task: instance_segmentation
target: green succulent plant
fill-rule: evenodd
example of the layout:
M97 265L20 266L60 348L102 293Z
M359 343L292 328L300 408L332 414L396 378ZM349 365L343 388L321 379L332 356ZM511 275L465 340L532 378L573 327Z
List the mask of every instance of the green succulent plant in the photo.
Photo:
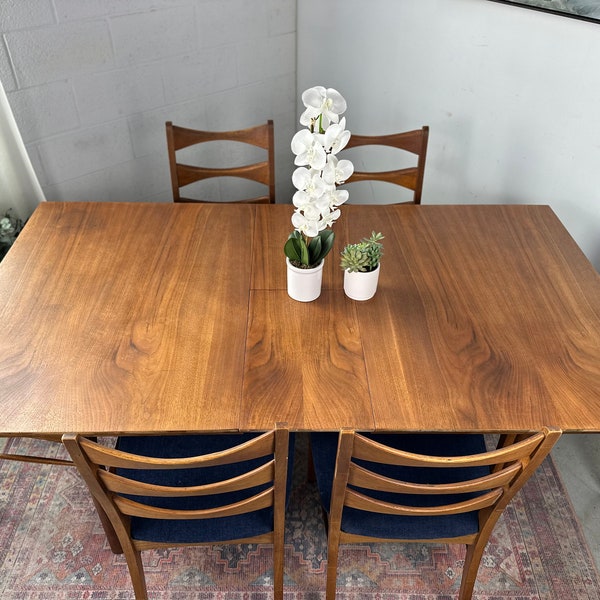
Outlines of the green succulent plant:
M381 241L385 237L380 233L375 233L374 230L369 238L364 238L359 242L355 244L348 244L341 253L341 260L340 265L342 269L351 272L369 272L375 270L379 264L383 253L383 245Z

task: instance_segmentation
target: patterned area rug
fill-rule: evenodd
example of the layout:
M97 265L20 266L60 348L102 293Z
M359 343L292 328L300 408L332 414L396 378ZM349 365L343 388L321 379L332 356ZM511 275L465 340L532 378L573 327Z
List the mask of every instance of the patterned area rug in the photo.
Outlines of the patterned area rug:
M0 468L0 599L5 600L128 600L134 598L124 557L112 555L83 482L74 468L1 461ZM495 529L480 567L474 598L481 600L537 600L600 599L600 582L578 521L552 461L548 459L513 501ZM337 600L448 600L456 598L464 559L462 546L411 544L375 544L347 546L341 551ZM145 552L144 557L150 598L161 600L266 600L272 596L271 547L259 545L190 548ZM286 540L286 600L320 600L324 598L326 543L316 488L306 480L307 457L305 436L300 435L297 449L293 493L288 510ZM12 450L33 451L44 443L12 440ZM57 446L49 452L64 452Z

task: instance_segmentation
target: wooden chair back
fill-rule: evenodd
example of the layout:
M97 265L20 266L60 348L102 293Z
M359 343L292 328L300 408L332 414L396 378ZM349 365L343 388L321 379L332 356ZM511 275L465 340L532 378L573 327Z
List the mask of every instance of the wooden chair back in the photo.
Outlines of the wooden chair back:
M284 515L285 511L289 432L286 426L278 424L277 428L225 449L188 457L166 458L139 455L100 445L75 434L64 434L63 442L96 501L103 524L110 523L126 557L137 600L146 600L147 592L140 552L152 548L199 545L215 543L272 543L274 560L274 595L277 600L283 600ZM271 531L241 538L238 529L230 531L231 539L191 539L199 532L205 536L210 520L219 519L222 527L223 519L242 515L245 520L270 506L273 515ZM156 539L136 539L132 533L134 519L141 519L152 528L160 522L170 521L165 538L159 535ZM171 474L168 485L151 482L161 480L165 473L174 470L186 472L176 477L178 484L173 486ZM175 539L174 529L183 519L185 542ZM220 470L233 466L237 475L221 477ZM196 471L211 469L209 484ZM195 533L191 521L202 520L201 528ZM188 499L200 500L201 508L193 508ZM203 436L188 436L193 450L192 441ZM244 498L231 502L231 494ZM162 436L154 436L160 448ZM210 439L216 436L204 436L203 445ZM256 466L257 459L261 459L260 466ZM208 504L201 504L208 497ZM251 461L246 469L245 461Z
M425 126L420 129L387 135L371 136L352 134L345 149L366 146L386 146L408 152L417 156L417 165L410 167L384 171L363 171L355 170L353 174L345 183L349 184L362 181L379 181L391 183L413 191L413 202L397 202L420 204L421 200L429 132L429 126Z
M430 456L397 449L349 430L342 431L339 438L328 523L328 551L327 600L334 600L339 544L378 541L424 541L467 544L467 553L459 596L460 600L471 598L481 557L492 530L506 506L540 464L560 436L561 431L546 428L542 431L528 435L502 436L496 449L473 455L453 456ZM350 509L379 513L383 519L408 517L418 526L420 517L444 517L457 518L462 514L476 511L478 515L478 531L465 535L446 537L423 532L423 538L373 535L344 531L344 511ZM405 479L398 479L391 475L397 467L415 469L420 475L438 470L438 475ZM466 469L473 469L475 478L455 480L450 472L457 469L464 475ZM447 434L447 443L452 445L453 435ZM439 470L445 470L449 476L439 477ZM430 498L425 500L411 501L418 496ZM436 496L445 498L440 503L435 501Z
M267 186L268 190L266 195L238 201L248 203L275 203L274 140L274 130L273 121L269 120L264 124L240 130L212 132L192 129L176 126L170 121L166 123L166 132L173 196L174 202L206 202L206 200L194 199L181 196L180 188L198 181L218 177L236 177L254 181ZM263 161L242 166L214 168L184 164L177 161L177 151L198 144L206 143L212 141L223 141L244 143L261 148L267 151L267 158Z

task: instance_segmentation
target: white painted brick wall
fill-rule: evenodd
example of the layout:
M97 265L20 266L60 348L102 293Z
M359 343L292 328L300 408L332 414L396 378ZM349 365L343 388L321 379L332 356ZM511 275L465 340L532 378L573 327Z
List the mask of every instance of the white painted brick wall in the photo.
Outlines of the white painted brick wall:
M133 151L125 119L89 128L83 128L75 132L47 139L39 144L38 148L44 168L47 174L52 174L57 181L63 181L116 165L133 158Z
M135 113L151 110L165 105L165 96L162 85L160 67L155 64L144 65L102 72L89 73L73 77L71 81L77 105L78 113L83 125L89 125L107 122Z
M123 14L128 14L136 12L146 12L158 9L186 3L175 0L53 0L58 18L61 22L74 21L103 17L108 17ZM28 0L14 0L14 2L25 2ZM187 4L195 4L192 2L187 2Z
M16 89L16 83L9 59L8 53L5 46L4 39L0 39L0 81L2 82L5 92L9 92Z
M3 0L0 4L0 25L3 31L16 30L29 27L37 27L47 25L52 25L55 21L53 8L51 0L33 0L29 1L19 0Z
M276 184L279 202L288 202L292 196L291 175L293 164L289 144L296 127L296 0L0 0L0 76L38 176L48 200L172 201L164 125L167 120L189 127L216 129L242 128L274 118L276 143ZM227 194L218 186L211 186L223 195Z
M6 34L5 38L14 66L16 78L20 87L29 87L70 77L70 76L86 72L102 71L114 67L114 58L108 24L100 21L68 24L14 31Z
M116 58L119 65L141 64L173 56L177 56L196 51L197 47L197 37L195 29L195 6L184 6L171 9L139 13L111 18L110 23Z
M73 130L78 128L80 123L72 88L65 80L16 91L10 95L11 109L22 116L19 123L21 135L25 143Z

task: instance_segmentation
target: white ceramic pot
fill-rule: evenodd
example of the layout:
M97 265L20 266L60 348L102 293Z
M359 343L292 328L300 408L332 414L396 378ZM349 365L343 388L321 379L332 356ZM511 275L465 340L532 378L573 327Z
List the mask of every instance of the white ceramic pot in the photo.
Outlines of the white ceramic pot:
M353 300L364 301L373 297L377 289L380 269L380 263L375 270L370 272L354 272L344 271L344 290L346 295Z
M324 260L318 266L311 269L304 269L298 268L292 265L286 256L287 272L287 287L288 295L295 300L302 302L309 302L318 298L321 292L322 276Z

